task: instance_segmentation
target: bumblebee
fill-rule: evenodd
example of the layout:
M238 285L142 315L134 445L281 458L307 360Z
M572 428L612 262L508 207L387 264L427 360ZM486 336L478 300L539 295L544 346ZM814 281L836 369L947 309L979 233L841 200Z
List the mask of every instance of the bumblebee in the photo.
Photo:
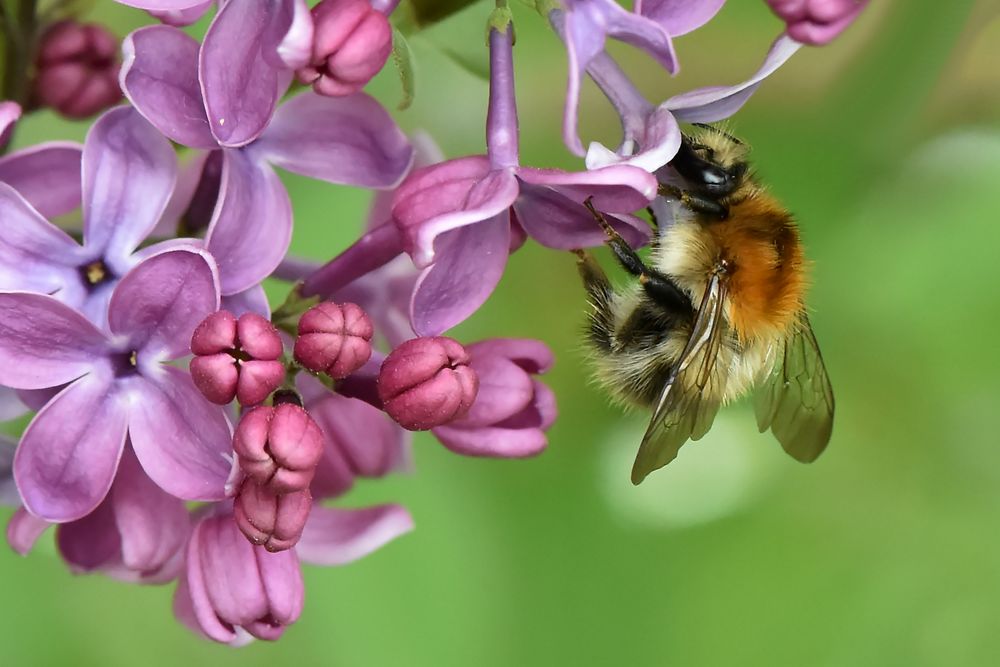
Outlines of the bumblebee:
M597 380L620 402L652 409L652 418L641 443L630 477L638 485L649 473L670 463L687 440L699 440L710 428L719 407L756 388L755 411L760 432L770 429L786 452L801 462L813 462L825 448L831 435L834 406L833 392L805 309L806 263L797 228L790 213L759 183L747 160L749 146L722 129L700 124L684 135L678 154L665 171L660 192L675 219L659 223L653 214L654 233L649 262L644 262L589 201L585 203L607 234L607 243L621 267L639 279L626 289L615 289L592 255L577 249L578 266L591 306L586 337Z

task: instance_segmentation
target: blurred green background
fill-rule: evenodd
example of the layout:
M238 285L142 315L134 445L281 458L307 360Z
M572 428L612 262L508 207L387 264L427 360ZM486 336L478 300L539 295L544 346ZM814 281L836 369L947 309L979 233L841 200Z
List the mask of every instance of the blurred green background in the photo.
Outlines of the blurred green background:
M27 560L1 549L3 664L10 665L610 665L992 665L1000 654L1000 347L995 343L1000 314L1000 2L875 0L851 30L829 47L803 50L766 82L731 124L753 145L758 171L799 218L814 270L809 306L839 402L833 441L819 462L805 467L789 459L769 436L758 436L748 404L726 408L705 440L684 447L677 461L634 489L627 475L646 417L620 414L588 380L578 347L585 302L571 256L530 246L516 254L494 298L454 334L465 342L492 336L541 337L558 353L558 364L547 378L558 395L561 412L544 455L526 462L465 459L449 453L429 436L416 437L414 474L359 485L342 504L399 501L413 512L418 529L362 561L342 568L306 568L307 598L303 617L279 642L232 649L199 639L172 620L169 588L144 588L66 572L47 538ZM404 127L429 130L449 156L482 152L486 85L442 53L448 49L484 67L483 24L492 4L483 2L412 39L419 64L417 101L397 116ZM739 82L755 70L781 25L758 0L733 0L708 27L676 40L683 71L673 80L635 50L611 47L653 100L697 86ZM539 16L515 2L523 162L534 165L581 168L559 141L566 54ZM355 238L364 215L368 194L288 176L297 222L292 251L318 260L330 257ZM582 135L614 145L620 132L611 107L590 86L582 99ZM82 138L85 129L42 113L22 123L18 145L59 137ZM123 33L147 21L144 14L103 0L92 15ZM389 107L401 97L391 69L369 87Z

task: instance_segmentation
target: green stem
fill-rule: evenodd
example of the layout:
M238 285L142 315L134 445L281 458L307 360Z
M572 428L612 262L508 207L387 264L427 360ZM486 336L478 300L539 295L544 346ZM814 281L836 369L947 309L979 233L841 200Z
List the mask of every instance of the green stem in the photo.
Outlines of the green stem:
M33 61L36 38L36 20L37 0L18 0L16 16L3 5L0 17L4 34L4 67L2 75L2 89L0 89L0 98L17 102L23 107L27 107L29 92L29 70Z
M418 28L426 27L442 20L474 4L480 0L409 0L411 15Z

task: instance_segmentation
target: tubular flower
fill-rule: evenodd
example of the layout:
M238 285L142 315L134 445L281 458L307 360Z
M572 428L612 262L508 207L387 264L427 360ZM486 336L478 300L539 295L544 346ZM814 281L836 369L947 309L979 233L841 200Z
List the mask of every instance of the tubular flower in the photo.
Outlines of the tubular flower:
M414 171L395 193L392 212L406 251L422 270L411 301L411 322L417 334L434 336L463 321L487 300L501 277L511 248L518 246L524 232L547 247L566 249L600 245L606 238L582 203L592 197L597 208L613 214L625 214L645 206L657 190L654 176L633 166L615 166L579 174L519 166L517 117L513 85L512 36L510 27L506 31L490 30L491 71L489 115L487 121L488 155L460 158ZM648 227L640 220L627 216L611 219L631 245L642 245L648 238Z
M122 278L110 297L107 332L100 330L78 313L51 296L25 292L0 292L0 384L19 389L63 387L36 415L23 434L14 462L15 478L26 508L38 517L58 523L80 519L95 509L109 492L128 436L144 472L163 490L184 500L222 499L230 465L225 456L231 445L229 425L221 409L205 401L185 371L164 363L189 354L187 341L198 322L218 307L218 281L213 262L200 250L175 248L146 259Z
M403 177L412 159L412 147L387 113L374 99L362 94L333 99L306 92L277 107L286 80L272 65L261 41L277 5L259 0L225 4L214 19L201 45L173 26L150 26L131 33L124 42L125 61L121 75L122 89L137 110L172 140L189 147L223 151L222 177L218 201L204 243L219 263L223 295L232 295L255 287L278 266L288 247L292 230L291 208L287 192L270 165L277 165L294 172L335 183L377 188L391 187Z

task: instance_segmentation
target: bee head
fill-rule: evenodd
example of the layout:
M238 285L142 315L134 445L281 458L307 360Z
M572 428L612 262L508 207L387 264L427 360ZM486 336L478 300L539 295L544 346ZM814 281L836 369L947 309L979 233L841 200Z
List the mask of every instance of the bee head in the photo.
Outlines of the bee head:
M696 125L696 130L683 136L681 146L671 165L686 181L690 189L713 198L721 198L730 195L741 187L748 173L747 156L750 148L737 138L721 129L707 125Z

